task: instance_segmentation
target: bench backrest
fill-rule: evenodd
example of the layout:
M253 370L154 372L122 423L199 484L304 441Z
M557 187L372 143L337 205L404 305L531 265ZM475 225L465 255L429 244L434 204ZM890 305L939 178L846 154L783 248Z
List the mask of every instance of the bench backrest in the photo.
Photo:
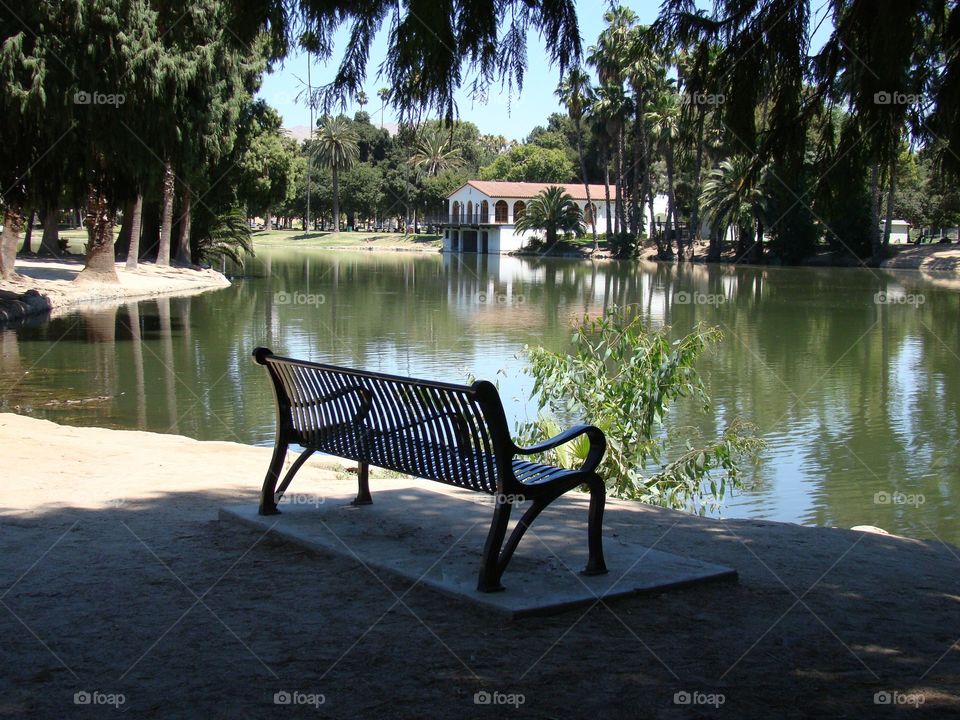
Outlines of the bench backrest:
M501 480L512 476L510 463L512 443L499 395L492 383L479 381L470 386L421 380L275 356L271 351L260 347L253 353L257 362L266 367L273 382L281 431L291 443L397 471L487 493L504 492Z

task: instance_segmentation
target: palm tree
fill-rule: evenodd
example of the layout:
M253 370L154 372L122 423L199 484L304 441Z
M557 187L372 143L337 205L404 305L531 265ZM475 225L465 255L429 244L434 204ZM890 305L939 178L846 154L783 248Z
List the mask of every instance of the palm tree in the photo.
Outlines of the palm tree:
M559 232L573 232L579 234L586 232L580 207L562 187L550 186L533 198L527 206L525 212L515 223L515 229L519 232L543 230L545 234L547 250L556 244Z
M633 96L634 116L634 151L631 214L631 233L642 233L643 217L642 206L645 198L650 197L653 183L652 150L645 119L647 109L658 88L662 88L666 80L666 63L656 45L654 36L646 26L637 26L631 29L629 46L626 52L626 79Z
M383 129L384 123L384 110L386 106L391 95L390 89L386 87L383 87L378 90L377 94L381 101L381 123L380 128Z
M581 177L586 192L587 206L591 209L590 222L593 238L593 252L597 252L598 246L595 212L591 211L594 207L591 196L582 144L582 129L581 122L585 111L592 95L592 89L589 76L579 68L572 68L567 75L561 82L555 93L567 109L569 115L575 126L577 152L581 170Z
M765 169L757 167L757 159L744 155L739 155L724 160L708 174L700 199L701 210L712 226L709 260L719 260L720 243L728 228L732 226L737 228L738 242L738 261L746 254L751 262L759 262L762 255L763 220L766 215L766 196L760 181ZM752 239L756 227L756 239L747 247L748 238Z
M632 101L624 92L625 71L629 62L629 52L633 42L637 17L631 9L618 5L604 13L604 19L608 24L598 39L597 45L590 47L588 53L588 62L596 68L601 87L597 98L604 106L602 112L606 120L605 124L608 135L608 146L611 142L615 149L615 179L617 190L617 233L627 233L624 164L626 118L631 114ZM608 218L608 234L610 229Z
M327 116L321 119L314 145L317 160L321 166L331 169L332 179L334 232L340 232L339 191L339 171L349 169L359 158L358 136L349 121L344 116L332 117Z
M622 189L623 151L624 147L623 138L624 118L631 112L632 103L620 85L608 84L600 87L589 109L596 131L600 137L605 173L604 177L607 226L607 236L623 234L627 229L622 221L624 213L624 193ZM609 173L611 146L615 149L615 180L617 207L616 216L612 223L610 210L611 204L609 188L610 184Z
M418 136L409 162L413 167L429 176L434 176L447 169L456 169L464 164L461 148L454 143L452 132L446 132L437 127L427 129Z
M675 189L675 167L674 150L680 127L680 113L676 95L669 83L667 88L655 101L653 107L645 116L666 164L668 204L666 235L667 248L670 246L671 236L677 235L677 250L679 258L683 259L682 243L677 233L678 225Z

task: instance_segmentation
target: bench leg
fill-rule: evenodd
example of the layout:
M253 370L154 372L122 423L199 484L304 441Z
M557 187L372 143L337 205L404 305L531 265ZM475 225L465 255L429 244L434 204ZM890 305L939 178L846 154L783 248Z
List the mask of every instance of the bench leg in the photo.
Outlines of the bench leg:
M500 564L500 550L504 539L512 508L512 502L500 502L501 498L497 496L492 523L486 541L479 576L477 589L481 592L492 592L505 590L500 581L502 570Z
M270 515L278 512L275 500L275 492L277 483L287 455L288 443L282 441L278 438L274 451L262 488L258 513L262 515Z
M372 504L372 499L369 488L369 463L361 462L358 467L358 492L357 497L350 503L355 506Z
M603 552L602 539L602 522L605 504L605 486L603 480L599 477L588 483L591 495L588 518L588 564L582 572L583 575L598 575L607 573Z
M527 530L536 518L552 501L554 497L537 499L533 501L531 507L526 511L518 522L502 550L498 562L499 573L502 575L511 559L520 541Z

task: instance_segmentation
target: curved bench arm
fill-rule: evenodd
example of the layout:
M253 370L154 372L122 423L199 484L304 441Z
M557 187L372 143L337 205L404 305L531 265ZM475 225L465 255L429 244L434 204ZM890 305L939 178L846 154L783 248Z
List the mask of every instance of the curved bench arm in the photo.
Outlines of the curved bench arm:
M595 426L580 424L572 427L547 440L528 447L514 446L515 453L525 455L538 454L565 444L582 435L586 434L589 439L589 449L587 457L579 470L586 472L593 472L600 462L606 449L606 440L602 431Z

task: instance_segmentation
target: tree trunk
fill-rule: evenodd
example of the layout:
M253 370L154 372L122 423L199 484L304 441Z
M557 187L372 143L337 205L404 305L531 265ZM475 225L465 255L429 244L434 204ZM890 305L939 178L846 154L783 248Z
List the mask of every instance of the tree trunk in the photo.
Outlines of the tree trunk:
M264 226L264 231L268 231L272 230L272 220L273 222L272 212L270 208L265 209Z
M712 226L710 230L709 247L706 262L720 262L722 254L722 240L723 232L718 226Z
M139 192L132 206L130 224L130 235L128 252L126 260L125 269L129 271L137 270L138 265L139 251L142 221L143 197Z
M736 251L736 263L740 263L744 258L747 252L747 238L752 238L752 229L748 226L738 224L736 227L737 242Z
M171 164L168 160L165 164L163 180L163 194L160 235L156 264L160 266L168 266L170 262L175 179Z
M886 213L882 244L885 254L889 247L890 236L891 232L894 206L893 207L896 187L897 171L897 163L895 158L891 163L890 167L889 188L888 186Z
M31 209L25 231L23 245L20 251L20 255L28 255L32 254L32 235L36 212L37 211Z
M630 218L630 233L635 238L639 238L642 231L642 215L641 188L642 184L641 175L641 155L640 146L642 142L641 127L642 115L638 115L634 125L635 129L632 146L632 172Z
M604 174L605 196L606 226L605 231L608 246L616 251L616 244L612 241L613 229L611 215L610 183L609 180L609 153L607 152L606 144L604 144Z
M23 222L22 209L19 205L8 203L4 211L3 231L0 235L0 279L7 281L16 278L15 267L16 255L20 239L20 233Z
M59 223L59 209L55 206L50 206L45 209L43 219L43 231L38 255L56 256L60 255L58 227Z
M677 234L676 206L674 172L674 159L672 143L668 139L665 150L665 155L667 170L668 192L668 206L667 229L668 227L667 244L670 249L673 236ZM676 237L677 253L679 262L684 261L684 256L682 243L679 237Z
M705 112L699 111L699 115L697 127L697 148L693 178L691 208L689 220L689 235L692 247L693 242L700 239L700 191L701 187L703 158L705 142L704 137Z
M752 264L760 264L763 260L763 242L764 226L761 220L757 220L757 226L756 239L749 251L749 262Z
M118 283L119 279L116 273L114 252L113 221L113 210L104 192L91 184L88 189L86 209L86 222L88 237L84 268L76 278L75 282L90 281L104 283Z
M340 233L340 219L339 215L340 211L339 206L339 180L337 168L335 164L332 169L333 211L334 233Z
M178 249L176 259L178 264L187 265L192 265L191 250L190 244L191 222L191 195L188 187L184 185L181 195L181 214L179 222L179 230Z
M879 163L874 163L871 170L871 202L870 215L871 265L878 266L881 262L883 253L879 214L879 205L881 192L879 183L880 167Z
M625 141L625 133L624 124L620 123L617 137L618 141L617 164L617 202L616 206L619 220L618 225L620 233L627 234L628 230L626 210L626 187L624 171Z
M123 207L123 216L120 228L114 246L117 261L124 258L128 255L130 241L132 213L134 201L130 201Z
M598 239L596 229L596 211L593 205L590 191L590 187L586 172L586 166L582 146L582 134L580 122L578 118L575 124L577 145L577 149L581 171L581 177L584 185L587 201L587 206L590 210L592 236L593 238L593 253L597 252L598 248ZM483 222L487 222L490 218L483 218Z

